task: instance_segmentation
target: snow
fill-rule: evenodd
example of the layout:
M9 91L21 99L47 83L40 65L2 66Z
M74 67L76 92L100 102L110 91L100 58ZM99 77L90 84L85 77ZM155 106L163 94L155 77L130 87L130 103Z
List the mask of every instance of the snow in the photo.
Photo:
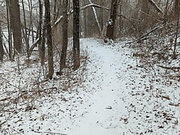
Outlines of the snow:
M85 71L81 72L83 65L81 66L80 70L69 74L68 77L62 76L60 80L55 76L56 79L49 81L48 80L39 86L41 90L48 89L43 91L49 92L48 96L42 93L41 97L36 99L36 100L29 98L29 107L31 102L35 108L26 112L22 107L23 103L17 105L18 113L12 114L8 113L0 115L0 124L8 119L7 123L3 124L0 129L1 134L21 134L30 135L53 134L78 135L125 135L145 134L150 135L154 134L163 135L176 135L180 134L180 111L179 106L174 106L169 104L176 104L180 103L180 82L164 78L157 73L158 71L164 72L164 70L156 66L157 71L140 68L140 60L132 56L133 50L126 46L127 41L119 41L119 43L113 43L113 45L104 44L102 40L92 39L81 39L81 46L82 50L86 50L88 55L88 59ZM16 67L16 63L7 62L2 65L0 72L1 75L15 85L20 82L22 83L21 88L27 88L30 92L33 87L35 92L38 87L32 86L32 82L38 83L39 73L41 69L39 65L34 64L28 69L23 71L24 78L19 77L14 80L11 78L17 77L17 73L13 73ZM1 96L5 91L12 91L17 88L9 87L2 79L1 81L0 92ZM65 84L69 89L66 91L62 90ZM35 79L31 78L32 72ZM5 98L3 96L0 100L0 104L2 104L1 99ZM18 80L28 81L24 83ZM42 76L39 80L44 81ZM28 87L24 84L28 83ZM31 96L38 96L35 94Z
M89 110L89 112L85 118L81 121L79 127L74 129L68 134L77 135L106 135L113 134L111 135L130 134L139 134L143 133L150 134L154 131L154 134L164 134L168 133L177 134L179 133L178 128L175 130L170 126L164 131L158 129L158 123L154 122L155 119L152 113L153 108L158 104L164 104L159 99L153 98L151 91L156 93L153 94L157 94L156 91L152 89L148 96L146 91L152 87L158 88L162 88L159 83L150 84L154 82L148 82L152 79L149 76L144 78L146 75L143 71L137 70L136 65L137 64L136 60L131 58L131 53L128 48L121 48L125 43L116 44L116 47L112 47L105 45L104 46L96 41L91 40L84 43L88 46L88 51L90 55L91 61L97 67L94 69L89 65L90 70L96 71L96 74L92 75L95 80L89 86L90 89L95 89L96 91L91 100L93 104ZM178 93L179 83L177 88L175 84L176 89L172 87L170 90L176 92L177 97L174 97L174 100L179 100L179 91ZM176 117L179 117L180 110L173 109L176 111ZM136 94L140 96L129 96L132 95L136 95ZM147 120L145 117L152 118ZM170 88L164 87L165 90Z

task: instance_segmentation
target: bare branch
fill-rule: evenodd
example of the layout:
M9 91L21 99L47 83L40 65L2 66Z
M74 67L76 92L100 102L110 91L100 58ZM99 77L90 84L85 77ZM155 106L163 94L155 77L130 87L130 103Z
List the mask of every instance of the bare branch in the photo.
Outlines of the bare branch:
M84 6L79 9L84 10L90 7L101 8L107 10L111 10L108 8L97 4L91 3L89 4Z
M111 10L108 8L97 4L91 3L89 4L84 6L80 8L80 10L84 10L91 7L97 8L101 8L107 10ZM57 19L52 27L56 26L59 22L60 23L63 18L63 15L61 16ZM74 12L73 11L71 8L68 13L68 15L70 15Z
M156 4L154 0L149 0L149 2L150 2L152 6L154 6L156 10L162 14L163 14L163 12L161 8Z
M168 67L159 65L157 66L165 69L174 70L180 70L180 67Z

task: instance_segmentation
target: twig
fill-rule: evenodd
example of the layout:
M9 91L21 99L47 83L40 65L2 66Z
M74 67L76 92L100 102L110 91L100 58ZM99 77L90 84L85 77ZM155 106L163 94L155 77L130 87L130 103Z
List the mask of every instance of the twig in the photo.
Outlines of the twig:
M3 121L5 122L0 123L0 127L7 122L8 121Z
M170 103L168 104L172 106L179 107L180 105L180 103L174 104L175 103Z
M11 99L11 97L5 97L7 98L0 99L0 102L5 101L9 99Z
M158 65L158 67L159 67L171 70L180 70L180 67L169 67Z
M154 28L148 32L143 35L138 39L135 41L139 42L144 39L144 38L150 34L155 31L163 28L164 27L160 26L162 27L158 26Z
M33 131L36 133L43 133L55 135L66 135L68 134L61 133L49 132L38 131L32 130Z

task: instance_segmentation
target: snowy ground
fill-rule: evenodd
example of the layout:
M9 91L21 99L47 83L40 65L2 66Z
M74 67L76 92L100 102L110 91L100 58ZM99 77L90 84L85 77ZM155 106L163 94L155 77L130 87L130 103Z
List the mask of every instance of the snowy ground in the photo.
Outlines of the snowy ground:
M143 68L139 68L139 60L132 57L132 50L125 46L125 42L118 43L113 46L105 44L100 40L88 39L82 39L81 42L83 49L87 50L89 58L87 64L87 68L84 74L85 78L81 83L69 88L72 90L65 91L59 90L59 92L49 91L51 96L43 96L39 99L33 101L34 107L33 109L21 109L17 112L11 112L0 115L0 131L4 134L9 134L42 135L46 134L51 135L51 134L82 135L145 135L143 134L152 135L180 135L180 129L180 82L164 78L153 71L147 71ZM53 88L61 89L62 81L55 81L46 83L46 87L51 84ZM1 95L6 87L4 83L1 87ZM75 72L73 79L78 77L80 72ZM6 64L1 67L4 70ZM1 104L5 102L0 100ZM11 73L8 77L12 77ZM75 81L69 83L77 83ZM8 79L6 75L4 78ZM2 125L1 123L5 121Z

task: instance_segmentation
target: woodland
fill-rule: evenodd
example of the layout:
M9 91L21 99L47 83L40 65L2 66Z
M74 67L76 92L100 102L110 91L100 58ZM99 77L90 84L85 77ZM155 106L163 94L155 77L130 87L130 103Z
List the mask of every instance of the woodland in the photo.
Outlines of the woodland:
M180 135L180 0L0 0L0 135L91 135Z

